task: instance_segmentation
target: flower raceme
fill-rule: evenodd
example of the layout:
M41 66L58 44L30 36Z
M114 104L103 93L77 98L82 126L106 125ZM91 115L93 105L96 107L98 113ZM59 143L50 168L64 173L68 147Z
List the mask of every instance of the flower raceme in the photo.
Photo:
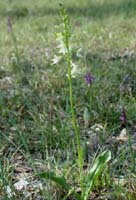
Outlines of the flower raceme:
M126 113L125 109L123 108L121 112L120 119L121 123L125 125L127 120Z
M55 54L52 60L52 65L58 64L60 62L61 58L65 56L67 54L67 50L66 46L64 42L64 37L62 33L57 33L57 39L56 39L58 43L59 43L57 47L58 51L58 54L60 55L57 55ZM71 74L72 78L74 78L78 75L80 74L80 70L76 64L71 61ZM68 74L65 75L68 77ZM71 47L70 45L70 49L71 51Z
M95 77L93 76L92 75L89 71L85 76L85 81L87 85L91 85L92 81L95 80Z

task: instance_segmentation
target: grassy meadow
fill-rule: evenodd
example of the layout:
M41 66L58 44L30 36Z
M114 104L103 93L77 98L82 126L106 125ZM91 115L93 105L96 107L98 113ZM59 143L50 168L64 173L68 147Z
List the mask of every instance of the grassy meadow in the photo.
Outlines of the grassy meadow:
M55 0L6 0L4 1L0 0L0 25L1 29L0 34L0 200L73 200L77 199L85 200L85 197L79 197L82 192L82 188L80 184L79 169L78 163L79 155L77 151L78 147L74 129L71 118L72 113L71 106L71 100L69 96L68 63L75 69L72 81L74 109L76 116L76 120L80 130L80 139L83 152L83 168L82 175L86 177L97 156L106 150L111 151L111 159L106 164L101 172L94 181L89 195L86 200L135 200L136 194L136 74L136 0L80 0L76 1L72 0L61 1L66 9L70 19L71 33L70 43L71 61L68 60L65 54L69 54L65 50L59 37L63 31L62 20L59 11L59 1ZM66 187L63 186L65 179L72 189L68 194Z

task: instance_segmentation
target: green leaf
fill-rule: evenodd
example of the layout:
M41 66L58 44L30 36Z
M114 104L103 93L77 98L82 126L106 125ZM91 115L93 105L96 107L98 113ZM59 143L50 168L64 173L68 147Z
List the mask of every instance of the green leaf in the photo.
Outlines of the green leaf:
M95 159L97 160L95 160L93 165L88 173L88 174L85 180L84 184L83 199L86 200L88 199L88 195L89 196L93 186L94 186L95 181L100 174L104 168L106 164L111 158L111 152L107 150L103 152Z
M67 191L71 190L70 189L70 186L69 185L66 181L65 177L63 176L55 176L57 175L53 172L43 172L45 173L41 173L40 176L40 177L44 178L48 180L51 180L58 184Z

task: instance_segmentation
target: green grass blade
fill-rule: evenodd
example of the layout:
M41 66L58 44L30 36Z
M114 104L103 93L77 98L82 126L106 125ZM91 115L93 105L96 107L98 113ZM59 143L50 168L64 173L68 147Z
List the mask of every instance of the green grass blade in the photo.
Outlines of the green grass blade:
M75 190L75 188L71 188L73 189L70 189L68 193L63 199L63 200L67 200L70 195L73 195L76 199L77 200L83 200L83 199L80 194L78 194Z
M87 200L89 195L91 191L95 181L100 174L104 168L106 164L111 158L111 152L106 150L107 151L102 152L96 159L87 176L84 183L85 185L84 184L83 199L86 200Z

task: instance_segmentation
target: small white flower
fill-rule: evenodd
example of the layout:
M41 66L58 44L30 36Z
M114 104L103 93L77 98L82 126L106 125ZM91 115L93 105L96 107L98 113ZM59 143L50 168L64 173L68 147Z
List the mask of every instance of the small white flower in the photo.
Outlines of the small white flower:
M74 79L78 73L78 66L72 62L72 67L71 74Z
M57 39L55 40L57 40L59 45L56 47L59 49L58 53L61 54L65 55L67 53L67 49L65 45L64 40L62 33L58 33L57 35Z
M71 70L71 74L72 78L76 78L77 75L80 74L80 71L78 67L75 63L71 62L72 69ZM68 74L65 75L68 77Z
M62 42L56 47L59 49L58 53L61 54L65 55L67 52L67 50L63 42Z
M76 53L76 55L78 58L82 58L83 57L83 53L82 48L79 48Z
M50 64L54 65L58 63L59 63L60 59L61 61L61 56L54 55L54 58L52 59L52 63Z

